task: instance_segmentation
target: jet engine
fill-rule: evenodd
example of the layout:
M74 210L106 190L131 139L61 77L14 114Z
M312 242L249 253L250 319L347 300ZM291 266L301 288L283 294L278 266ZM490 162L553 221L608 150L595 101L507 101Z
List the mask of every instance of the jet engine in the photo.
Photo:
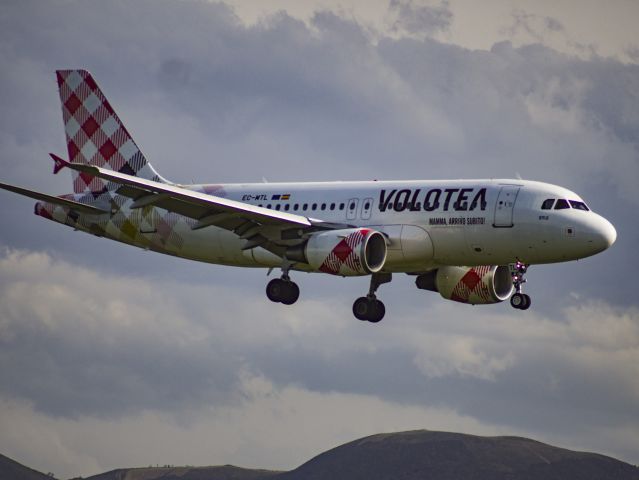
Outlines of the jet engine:
M351 229L333 230L311 235L305 244L297 247L288 248L285 256L290 260L303 262L309 264L313 270L340 276L359 276L379 272L383 267L386 259L387 249L385 236L379 232L368 228L355 228Z
M418 276L416 282L417 288L438 292L443 298L463 303L476 304L489 304L501 302L509 298L513 292L514 288L509 266L482 266L468 267L446 266Z

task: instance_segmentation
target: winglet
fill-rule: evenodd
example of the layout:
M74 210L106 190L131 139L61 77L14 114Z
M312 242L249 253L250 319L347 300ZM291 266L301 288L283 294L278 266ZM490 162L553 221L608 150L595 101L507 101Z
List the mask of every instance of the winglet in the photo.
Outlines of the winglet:
M52 153L49 153L54 162L54 166L53 173L56 174L61 170L69 165L69 162L66 161L60 157Z

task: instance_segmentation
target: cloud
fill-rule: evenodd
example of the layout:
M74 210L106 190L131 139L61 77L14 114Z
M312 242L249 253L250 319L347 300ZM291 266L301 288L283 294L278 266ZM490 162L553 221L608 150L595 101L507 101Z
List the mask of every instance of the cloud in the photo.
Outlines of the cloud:
M0 277L0 418L12 428L0 428L0 450L29 460L45 457L68 471L81 464L83 472L130 463L204 463L204 446L195 457L134 459L131 448L117 446L136 426L143 432L159 432L189 444L218 443L231 428L224 418L247 419L231 450L220 449L219 461L268 466L268 455L287 468L324 448L374 430L440 425L442 429L526 434L571 447L603 450L636 462L638 314L633 276L639 232L636 222L639 137L639 67L596 56L580 59L543 46L528 34L525 47L502 41L488 50L471 50L432 39L455 21L446 2L430 7L413 2L394 2L390 10L401 19L394 36L374 35L357 21L332 11L319 11L306 23L281 12L245 26L227 5L195 1L136 1L7 3L0 18L0 96L4 114L0 119L0 163L4 180L58 194L71 189L66 175L51 176L47 152L65 150L53 69L77 65L91 69L141 148L163 175L177 181L245 182L355 179L511 177L515 174L570 187L616 225L620 238L611 250L583 262L531 267L526 287L534 307L524 314L503 305L470 308L415 289L412 279L399 275L379 290L388 312L386 320L374 328L351 319L351 301L368 289L367 279L339 279L318 275L296 275L303 297L292 309L265 302L265 273L182 261L81 234L31 215L33 202L2 191ZM323 402L330 407L312 428L325 429L317 442L293 434ZM540 35L562 35L562 25L548 16L520 19ZM44 432L38 452L10 433L22 425L31 432ZM278 421L286 424L275 451L259 450ZM91 431L106 431L100 439L81 441ZM166 442L157 452L167 453L179 443ZM401 12L419 13L413 25ZM95 452L114 452L105 460ZM329 411L345 413L328 420ZM358 406L371 415L358 417Z
M0 446L5 454L11 455L37 469L51 471L62 478L72 475L87 476L118 467L174 464L187 465L235 464L239 466L288 470L296 467L319 453L356 438L385 431L403 431L422 427L434 430L462 430L478 434L491 435L502 433L500 429L484 425L471 418L462 416L449 409L395 404L375 397L332 392L320 393L293 386L278 388L263 377L246 374L239 388L243 399L221 408L206 406L178 414L148 409L116 420L85 417L75 420L49 417L33 409L28 403L0 399L0 407L4 413L0 418L3 434L0 438Z
M443 0L439 6L435 6L421 5L413 0L391 0L389 4L389 11L397 17L392 25L391 31L405 33L413 35L428 35L449 29L453 19L453 15L449 7L448 1Z
M546 36L553 33L564 33L565 29L562 23L557 19L552 17L539 15L530 13L522 9L515 9L512 13L512 25L508 28L502 30L502 32L512 38L522 34L539 43L543 43Z
M627 445L628 432L638 428L639 310L614 308L600 301L566 309L559 319L528 312L525 317L500 308L472 309L433 298L427 314L414 308L396 310L385 323L374 327L351 319L346 305L335 305L327 298L305 299L291 308L268 304L241 289L136 276L108 274L73 265L42 253L6 249L0 261L0 395L6 432L17 431L13 426L24 422L27 434L19 438L9 433L0 436L0 448L24 461L34 459L75 475L132 464L236 462L243 465L290 468L326 447L375 431L426 428L489 434L516 432L556 443L612 453L633 462L633 445ZM144 450L127 447L141 435L153 439ZM608 433L605 445L588 433L599 429ZM302 432L317 432L312 441ZM30 442L40 432L42 441ZM94 430L95 438L81 433ZM273 435L279 442L265 441Z

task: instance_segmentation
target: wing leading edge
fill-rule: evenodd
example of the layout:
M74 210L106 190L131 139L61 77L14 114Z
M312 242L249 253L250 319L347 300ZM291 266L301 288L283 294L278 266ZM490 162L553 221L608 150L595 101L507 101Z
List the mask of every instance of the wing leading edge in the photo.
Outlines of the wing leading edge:
M179 186L157 182L95 166L71 163L66 163L66 167L112 182L122 185L118 190L119 194L133 198L134 202L132 208L140 208L150 205L178 213L199 221L193 228L201 228L207 224L214 225L215 215L221 220L223 215L227 218L236 217L257 222L262 225L271 225L309 227L313 225L309 219L303 216L273 210L190 190Z
M0 183L0 188L38 200L72 209L80 213L96 215L101 214L108 213L108 210L101 209L94 206L67 199L46 194L41 192L30 190L25 188L3 183Z

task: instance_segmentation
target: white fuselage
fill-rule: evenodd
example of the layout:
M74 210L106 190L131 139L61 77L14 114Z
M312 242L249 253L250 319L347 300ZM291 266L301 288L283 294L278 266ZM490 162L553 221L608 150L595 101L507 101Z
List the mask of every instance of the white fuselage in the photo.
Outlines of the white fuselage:
M606 249L614 240L616 233L608 221L591 211L573 208L541 210L543 202L549 198L583 202L579 196L564 188L545 183L519 180L441 180L437 181L381 181L302 183L273 183L182 186L188 189L271 209L288 212L330 223L372 227L387 236L388 254L384 269L388 272L421 272L443 265L505 265L518 260L531 265L574 260L592 255ZM248 267L276 267L282 264L281 258L260 247L244 250L245 241L232 232L214 226L192 231L194 220L174 214L169 228L162 225L163 214L153 214L152 207L130 210L131 200L127 199L121 206L120 214L124 214L130 226L125 236L119 226L112 231L107 227L102 234L107 237L164 253L205 262ZM92 232L92 217L73 219L73 227ZM56 220L69 224L69 220L53 215ZM304 265L295 265L297 269L305 270Z

